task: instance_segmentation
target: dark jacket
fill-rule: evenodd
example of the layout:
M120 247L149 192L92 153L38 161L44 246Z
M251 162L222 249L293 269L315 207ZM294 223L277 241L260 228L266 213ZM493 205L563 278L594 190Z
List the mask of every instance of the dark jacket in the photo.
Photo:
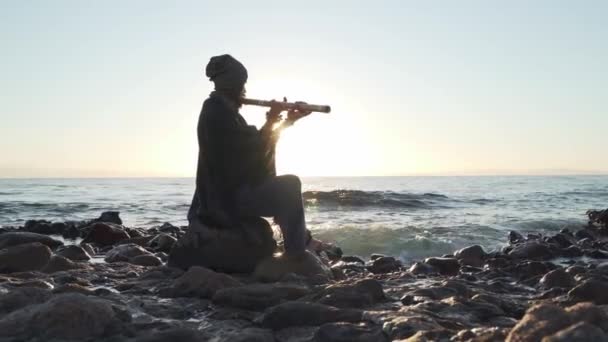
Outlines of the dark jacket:
M204 102L199 119L197 131L199 147L195 194L188 215L189 221L197 217L206 224L223 225L221 217L235 219L238 214L235 206L236 194L243 186L259 184L268 174L266 158L268 147L274 152L274 146L270 146L255 126L249 126L245 120L228 100L220 95L214 93Z

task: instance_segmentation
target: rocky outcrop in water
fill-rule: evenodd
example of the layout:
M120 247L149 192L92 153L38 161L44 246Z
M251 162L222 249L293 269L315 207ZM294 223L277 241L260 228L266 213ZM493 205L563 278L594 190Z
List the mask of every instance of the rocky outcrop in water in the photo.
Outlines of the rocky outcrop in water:
M296 274L283 264L264 267L268 277L261 277L255 266L264 265L262 256L255 263L246 259L249 252L209 249L197 256L231 256L228 261L205 259L198 265L175 267L162 261L186 231L168 224L146 231L121 226L115 214L104 216L114 222L90 222L57 224L45 221L36 224L55 228L47 230L31 222L26 230L4 230L0 238L0 341L79 341L84 340L107 341L394 341L608 341L608 234L598 213L590 225L578 231L563 230L552 235L509 233L504 249L491 251L478 246L470 246L449 254L406 263L391 256L377 255L364 258L320 250L311 254L320 269L306 276ZM68 241L65 245L39 231L63 235L60 226L84 238L97 229L103 232L80 244ZM216 234L202 241L227 241L237 247L244 242ZM226 266L241 261L247 266L248 272L226 272ZM92 228L101 225L112 228Z

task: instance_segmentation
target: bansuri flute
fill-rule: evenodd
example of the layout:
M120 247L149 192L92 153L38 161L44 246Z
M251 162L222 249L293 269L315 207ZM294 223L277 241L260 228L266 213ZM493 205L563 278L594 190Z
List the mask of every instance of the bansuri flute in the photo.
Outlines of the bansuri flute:
M289 102L260 100L256 99L242 98L241 101L242 104L269 107L279 104L278 105L282 106L283 110L293 110L291 109L299 110L317 112L326 113L330 113L331 109L330 105L320 105L299 103Z

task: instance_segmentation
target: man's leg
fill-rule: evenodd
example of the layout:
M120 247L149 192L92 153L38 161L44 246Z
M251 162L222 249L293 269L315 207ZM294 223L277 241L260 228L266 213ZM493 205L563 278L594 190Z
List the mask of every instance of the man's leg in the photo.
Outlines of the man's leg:
M301 183L298 177L293 175L285 175L272 178L255 187L244 189L239 193L237 201L239 214L243 216L255 216L274 217L281 229L284 240L285 250L287 254L299 254L305 251L308 238L308 232L306 228L301 190Z

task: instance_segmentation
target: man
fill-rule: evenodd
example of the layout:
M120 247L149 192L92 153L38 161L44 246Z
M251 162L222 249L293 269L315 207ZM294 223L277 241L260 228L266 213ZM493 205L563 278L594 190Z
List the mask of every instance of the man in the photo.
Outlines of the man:
M230 55L222 55L211 58L206 68L206 75L215 84L215 90L204 103L198 122L198 136L199 150L195 193L188 215L190 232L199 230L205 225L216 227L238 227L241 218L254 216L274 217L275 222L280 226L284 240L285 254L295 256L304 254L311 237L305 223L300 180L294 175L276 176L274 169L274 150L281 129L292 125L301 118L311 113L302 111L289 111L285 120L279 125L281 111L280 106L272 107L267 114L267 120L261 129L248 125L244 118L239 114L240 100L245 95L245 85L248 75L244 66Z

